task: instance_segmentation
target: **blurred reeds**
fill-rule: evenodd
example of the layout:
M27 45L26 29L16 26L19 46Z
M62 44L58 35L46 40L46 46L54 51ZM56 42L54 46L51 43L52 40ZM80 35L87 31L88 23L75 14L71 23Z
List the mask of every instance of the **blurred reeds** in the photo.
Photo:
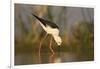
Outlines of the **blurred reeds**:
M32 9L31 12L33 12L39 16L40 17L47 18L45 19L50 19L52 21L57 22L57 24L61 27L59 28L63 28L63 29L60 30L64 32L60 32L63 34L60 34L63 42L60 48L61 52L72 52L76 53L79 58L84 57L87 59L85 60L93 60L94 58L94 22L92 21L77 21L77 23L73 23L72 28L70 31L70 35L69 36L67 30L66 26L64 29L63 27L65 26L63 25L67 25L67 20L64 15L64 14L67 14L67 11L64 10L68 8L63 7L61 11L59 13L59 17L54 17L54 13L52 13L53 10L48 6L33 6L32 8L32 6L29 8L28 9ZM26 10L24 9L23 10L19 4L19 8L18 5L15 5L15 55L19 53L21 53L38 52L39 44L42 38L44 37L45 33L45 32L41 27L36 19L31 16L32 15L25 13L27 12L22 12ZM48 46L48 45L50 41L51 36L49 36L51 35L47 36L46 40L44 40L44 42L41 50L43 51L41 52L49 52L50 50ZM57 44L56 44L54 40L53 39L52 46L53 48L57 53L58 49ZM24 7L25 8L27 9L28 8ZM61 15L62 13L63 15ZM80 60L82 60L81 58ZM60 24L61 23L63 24ZM63 26L60 26L61 25Z

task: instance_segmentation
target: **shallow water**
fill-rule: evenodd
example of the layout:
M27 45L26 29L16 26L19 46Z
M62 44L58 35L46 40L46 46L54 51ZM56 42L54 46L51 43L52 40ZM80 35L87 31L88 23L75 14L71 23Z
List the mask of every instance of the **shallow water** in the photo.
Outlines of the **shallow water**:
M30 53L21 53L16 55L15 58L15 65L20 65L33 64L38 64L51 63L55 63L68 62L77 61L78 58L77 57L75 53L67 52L57 52L54 54L53 54L49 52L41 52L41 56L39 57L38 53L34 53L32 52Z
M26 46L28 47L22 46L23 47L19 46L20 47L16 46L15 49L15 60L14 58L15 62L15 65L22 65L37 64L41 64L56 63L60 63L71 62L86 61L90 61L94 59L93 52L92 48L91 48L88 50L83 50L84 49L81 50L80 50L76 51L78 50L73 50L67 47L62 46L64 47L58 47L54 48L54 45L52 48L54 52L54 55L51 51L50 48L46 46L42 46L40 53L39 55L39 48L34 46ZM82 53L82 50L84 51Z

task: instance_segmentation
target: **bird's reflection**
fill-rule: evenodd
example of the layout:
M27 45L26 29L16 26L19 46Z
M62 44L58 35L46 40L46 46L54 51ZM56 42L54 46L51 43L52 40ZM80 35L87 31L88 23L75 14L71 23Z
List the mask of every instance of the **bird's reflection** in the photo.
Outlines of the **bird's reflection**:
M56 55L55 53L52 53L49 58L49 63L54 63L54 62Z
M59 54L60 53L53 53L55 54L52 53L49 58L49 63L61 63L61 58Z

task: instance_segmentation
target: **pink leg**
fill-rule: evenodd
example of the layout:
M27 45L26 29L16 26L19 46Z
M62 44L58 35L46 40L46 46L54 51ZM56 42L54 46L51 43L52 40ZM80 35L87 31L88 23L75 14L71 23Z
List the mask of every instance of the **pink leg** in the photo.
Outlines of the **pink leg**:
M53 55L54 54L55 54L52 48L52 37L51 35L50 43L49 47Z
M39 63L41 63L41 47L44 40L47 36L47 33L41 41L39 47Z
M52 48L52 37L51 35L50 43L49 47L52 53L52 54L49 59L50 64L51 63L55 62L54 61L55 54Z

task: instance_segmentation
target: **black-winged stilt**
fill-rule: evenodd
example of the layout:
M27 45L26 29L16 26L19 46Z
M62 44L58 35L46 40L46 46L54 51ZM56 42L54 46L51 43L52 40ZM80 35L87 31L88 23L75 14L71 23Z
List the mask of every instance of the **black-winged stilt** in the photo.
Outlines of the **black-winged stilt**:
M56 24L52 22L41 18L33 14L32 15L37 18L40 22L40 24L44 30L45 30L47 34L51 34L56 42L58 46L60 46L62 42L61 37L59 35L59 28Z

